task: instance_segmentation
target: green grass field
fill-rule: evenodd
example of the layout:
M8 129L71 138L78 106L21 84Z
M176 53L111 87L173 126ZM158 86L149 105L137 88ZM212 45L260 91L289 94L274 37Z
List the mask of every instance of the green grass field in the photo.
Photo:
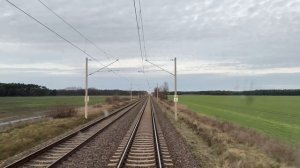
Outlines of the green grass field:
M251 128L275 138L294 144L299 145L300 143L300 96L203 96L197 95L193 96L187 95L183 95L179 97L179 103L183 104L193 111L206 115L215 117L222 120L232 122L239 125Z
M79 106L83 106L84 104L84 97L82 96L54 96L50 97L0 97L0 119L17 116L29 116L38 114L55 107L58 106L62 105ZM105 96L90 96L90 98L89 105L93 105L95 104L104 102L105 98Z

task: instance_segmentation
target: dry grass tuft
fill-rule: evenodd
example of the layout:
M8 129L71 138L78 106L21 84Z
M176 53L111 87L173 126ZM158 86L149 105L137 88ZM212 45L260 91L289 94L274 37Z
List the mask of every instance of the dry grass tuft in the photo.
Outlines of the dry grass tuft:
M57 106L55 110L51 110L46 113L47 118L48 117L55 118L63 118L72 117L76 116L77 112L77 109L73 106Z
M100 104L95 104L97 105L93 105L93 108L102 108L104 106Z
M113 96L111 97L107 97L105 100L105 102L109 104L118 103L119 102L128 100L130 98L121 98L118 96Z
M74 127L86 122L86 120L82 118L78 118L72 117L74 118L54 119L43 122L31 124L18 128L11 129L4 132L0 134L0 161L21 152L34 146L44 141L52 138Z
M297 151L288 145L284 143L271 138L267 136L246 128L238 126L228 122L224 122L216 119L200 115L187 109L185 106L178 106L180 112L179 119L193 129L207 144L209 146L214 148L217 155L223 156L224 162L221 167L253 167L253 165L264 167L265 166L269 167L278 165L279 163L286 164L292 166L297 164ZM266 158L258 152L254 152L252 157L257 160L257 164L253 164L253 160L249 161L247 158L248 154L245 154L243 150L237 150L238 144L245 146L252 149L257 149L272 158L274 158L277 164L270 161L268 162L268 166L263 162L260 163L261 158ZM171 103L167 102L162 105L166 108L165 109L169 110ZM246 153L249 153L248 148Z

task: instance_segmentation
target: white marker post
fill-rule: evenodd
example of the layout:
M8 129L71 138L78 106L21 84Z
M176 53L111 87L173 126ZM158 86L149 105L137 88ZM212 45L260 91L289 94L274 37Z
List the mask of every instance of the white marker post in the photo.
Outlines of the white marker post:
M174 59L174 104L175 118L176 122L178 120L177 107L178 100L177 89L177 69L176 56Z
M174 75L174 108L175 118L176 122L178 119L177 112L178 114L177 107L178 100L177 89L177 63L176 56L173 61L174 61L174 73L171 72L161 67L160 66L153 63L148 60L145 60L148 62L156 67L157 67L162 70L172 75L173 77Z

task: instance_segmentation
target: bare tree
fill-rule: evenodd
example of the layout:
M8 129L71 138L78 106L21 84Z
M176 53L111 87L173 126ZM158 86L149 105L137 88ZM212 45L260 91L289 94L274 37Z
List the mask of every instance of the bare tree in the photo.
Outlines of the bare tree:
M158 95L159 99L166 99L164 100L168 99L168 97L169 87L167 82L164 82L164 84L162 86L154 88L153 96L157 97L156 96L158 90Z

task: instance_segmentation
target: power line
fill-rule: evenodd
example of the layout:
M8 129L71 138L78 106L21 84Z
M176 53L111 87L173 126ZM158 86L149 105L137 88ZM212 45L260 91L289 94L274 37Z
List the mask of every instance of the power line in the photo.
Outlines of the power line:
M114 71L110 68L108 68L108 66L120 60L118 60L118 59L112 63L111 63L107 65L102 64L101 62L94 57L89 54L84 50L79 47L67 39L65 38L54 30L49 27L31 15L22 9L20 8L16 5L8 0L6 0L8 3L20 11L25 14L32 19L38 23L57 36L68 43L75 48L79 50L89 57L90 58L110 70L109 72L111 72L115 74L115 75L128 81L128 82L132 82L131 81L130 79L119 74Z
M91 74L93 74L100 71L105 68L109 66L110 65L111 65L119 60L120 59L117 59L112 55L108 53L102 49L98 47L95 43L90 40L77 29L72 25L60 16L44 3L40 0L37 0L45 7L56 16L59 18L66 24L75 31L83 38L90 43L96 48L102 52L107 56L109 56L113 58L114 59L115 59L117 60L101 68L93 73ZM129 79L122 76L109 68L107 69L111 70L108 72L112 72L117 76L121 78L123 78L129 81L130 81ZM108 57L107 57L108 59L110 58Z
M6 0L7 2L20 11L25 14L29 17L35 21L39 24L41 25L54 34L63 40L70 44L70 45L84 53L86 55L93 60L97 62L103 66L106 66L97 59L73 43L67 39L65 38L54 30L49 27L31 15L22 9L20 8L16 5L8 0ZM108 69L110 69L109 67Z
M139 21L137 11L136 4L135 0L133 0L134 7L135 11L135 16L137 28L138 37L139 41L139 44L140 52L142 60L142 64L143 74L147 81L148 87L149 90L150 88L149 80L145 74L144 61L142 48L141 39L139 24ZM140 5L139 6L140 8Z
M41 25L51 32L54 33L54 34L68 43L82 52L92 59L94 60L98 60L97 59L90 55L82 49L70 41L65 38L61 35L59 34L55 31L46 25L44 24L34 17L17 6L8 0L6 0L6 1L19 10L25 14L29 17L34 20Z
M26 15L30 18L37 22L37 23L41 25L49 31L56 35L57 36L61 39L68 43L72 46L80 51L86 55L93 60L97 62L103 66L107 67L107 69L112 70L106 66L108 65L105 65L102 63L97 59L75 44L71 42L71 41L67 39L57 32L49 27L33 16L16 5L8 0L6 0L8 3ZM140 49L141 53L143 69L144 69L144 65L143 63L144 59L142 53L141 40L139 31L138 31L139 36ZM125 79L130 82L130 81L128 78L124 77L119 74L113 71L109 71L112 72L115 74L115 75ZM135 11L136 13L136 9L135 2L134 0ZM138 21L137 25L138 30L139 30ZM137 12L136 14L136 22L137 21ZM149 87L149 82L147 78L148 85ZM117 60L115 62L119 60L117 58ZM80 33L79 30L78 33ZM71 24L70 26L72 26ZM144 73L144 70L143 71ZM145 73L144 74L145 76Z
M139 5L140 11L139 9L140 14L140 18L142 34L143 36L141 37L143 37L144 51L144 55L147 60L147 55L145 41L143 23L142 14L142 10L140 0L139 1Z
M140 31L138 18L137 13L136 5L135 0L133 0L135 12L135 16L136 20L137 30L139 42L140 54L141 54L142 62L143 69L144 71L144 67L143 60L144 60L143 57L142 47L141 42Z
M87 75L89 76L101 71L102 70L108 67L116 62L117 62L117 60L113 62L95 71ZM110 69L109 68L109 70L110 70ZM112 71L112 70L111 69L111 71Z
M44 24L34 17L17 6L8 0L6 0L6 1L19 10L25 14L29 17L34 20L41 25L65 41L71 45L85 54L92 59L108 69L111 70L111 69L107 67L109 66L103 64L98 60L94 57L89 54L85 51L70 41L65 38L49 27ZM117 73L113 71L109 71L112 72L117 76L121 78L123 78L130 82L131 81L127 78L123 77ZM119 60L117 58L117 60L113 62L114 63ZM112 63L110 64L109 65L113 64Z
M82 33L71 24L68 22L54 11L48 6L43 2L41 0L37 0L52 13L60 19L67 25L76 32L83 38L91 44L100 51L105 54L106 58L108 58L109 60L110 57L116 60L118 59L112 55L108 53L104 50L100 48L93 42L84 35L82 34L84 33Z
M140 11L139 9L140 18L139 16L140 20L142 33L143 44L144 50L144 56L146 60L147 58L147 52L145 42L144 32L142 14L142 10L140 0L138 0L139 4L139 7ZM148 86L148 89L150 89L150 86L148 77L144 74L146 78Z

